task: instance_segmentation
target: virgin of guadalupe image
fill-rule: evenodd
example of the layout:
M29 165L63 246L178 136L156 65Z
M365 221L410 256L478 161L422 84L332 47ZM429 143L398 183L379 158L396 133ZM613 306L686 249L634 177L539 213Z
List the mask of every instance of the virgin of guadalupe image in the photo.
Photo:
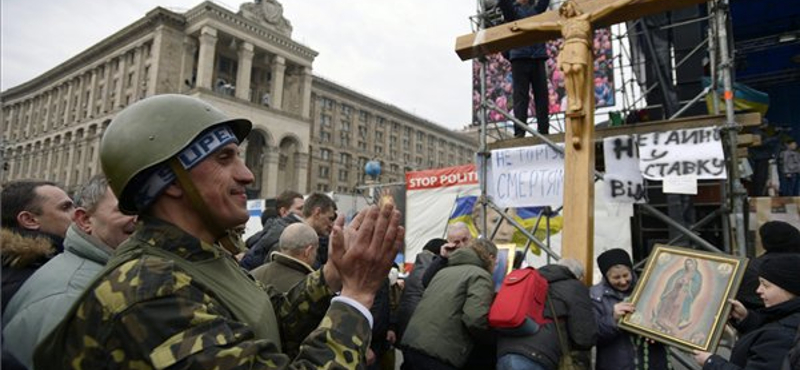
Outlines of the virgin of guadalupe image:
M700 291L702 286L702 276L697 268L697 260L688 257L684 262L684 268L672 274L668 280L665 290L660 296L658 303L653 316L656 327L668 334L673 334L685 328L691 324L691 311L693 303Z

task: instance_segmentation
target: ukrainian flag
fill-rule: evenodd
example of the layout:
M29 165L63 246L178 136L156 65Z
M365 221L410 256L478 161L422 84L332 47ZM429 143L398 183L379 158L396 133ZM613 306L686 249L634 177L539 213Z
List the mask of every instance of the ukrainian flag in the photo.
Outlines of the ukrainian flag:
M473 211L475 204L477 201L477 196L460 196L455 201L454 207L449 219L448 224L449 225L459 222L464 222L468 227L473 238L478 238L478 231L475 225L473 217Z
M544 207L521 207L515 209L515 214L514 219L522 225L526 230L531 231L536 224L537 219L544 209ZM532 233L538 240L545 241L547 234L547 223L543 216L538 226ZM558 233L563 227L563 217L560 215L550 217L550 235ZM519 248L523 248L529 239L520 231L516 230L512 237L512 242L516 244ZM541 251L535 243L531 243L531 251L536 255L540 255Z
M760 113L763 117L766 113L769 106L769 94L759 91L741 83L733 82L734 91L733 98L735 111L754 111ZM712 112L713 104L712 94L706 94L706 102L708 111ZM720 98L720 108L725 106L723 87L720 85L717 90ZM704 76L701 80L703 86L706 87L711 84L711 79Z

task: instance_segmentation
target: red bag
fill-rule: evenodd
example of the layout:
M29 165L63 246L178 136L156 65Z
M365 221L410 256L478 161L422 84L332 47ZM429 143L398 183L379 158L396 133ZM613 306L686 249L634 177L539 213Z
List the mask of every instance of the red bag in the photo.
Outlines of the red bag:
M489 311L489 325L494 328L503 329L517 328L524 324L528 317L541 326L552 321L544 317L544 311L548 288L548 281L535 269L531 267L515 270L505 277Z

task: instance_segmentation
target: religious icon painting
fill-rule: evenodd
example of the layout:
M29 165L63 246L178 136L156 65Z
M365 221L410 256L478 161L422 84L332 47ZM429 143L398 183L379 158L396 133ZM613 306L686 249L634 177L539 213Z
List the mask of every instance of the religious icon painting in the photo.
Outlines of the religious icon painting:
M697 251L689 249L656 244L632 295L635 312L620 319L619 327L623 329L684 350L690 351L695 349L714 353L727 320L731 306L727 300L735 296L747 264L747 259L723 254Z

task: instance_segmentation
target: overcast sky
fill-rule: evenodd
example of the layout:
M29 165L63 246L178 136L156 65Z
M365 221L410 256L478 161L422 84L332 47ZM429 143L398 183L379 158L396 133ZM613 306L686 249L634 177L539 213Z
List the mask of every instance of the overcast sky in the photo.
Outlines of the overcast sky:
M294 40L320 52L313 65L315 74L449 128L457 129L469 123L471 112L471 62L461 62L454 52L455 37L471 32L469 16L475 13L476 0L404 0L400 1L352 0L283 0L284 14L292 23ZM21 0L1 0L0 62L0 89L5 90L25 82L47 71L144 16L150 10L158 6L182 12L199 4L201 0L136 0L114 1L77 0L43 1ZM241 3L236 0L224 0L217 3L236 11Z

